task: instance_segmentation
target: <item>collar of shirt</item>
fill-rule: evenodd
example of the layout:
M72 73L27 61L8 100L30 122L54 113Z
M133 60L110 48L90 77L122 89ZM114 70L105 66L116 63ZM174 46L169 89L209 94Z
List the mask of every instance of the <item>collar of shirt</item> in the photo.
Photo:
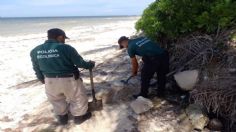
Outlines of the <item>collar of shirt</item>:
M45 43L60 43L56 40L50 39L48 40L46 40Z
M131 39L129 40L128 41L128 46L130 46L133 40Z

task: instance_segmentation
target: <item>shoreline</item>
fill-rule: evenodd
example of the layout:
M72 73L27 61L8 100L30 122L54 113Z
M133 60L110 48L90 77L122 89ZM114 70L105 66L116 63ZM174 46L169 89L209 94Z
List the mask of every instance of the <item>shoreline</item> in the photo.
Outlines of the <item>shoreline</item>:
M13 37L9 37L4 39L0 37L1 38L0 42L1 42L2 49L0 49L0 56L2 56L0 59L0 65L1 65L0 69L2 73L0 76L0 87L5 89L6 88L11 87L24 82L36 79L34 73L32 69L31 62L29 55L30 51L35 47L40 44L44 43L46 39L46 33L40 33L38 34L28 35L24 35ZM85 53L88 55L90 50L105 49L114 46L116 41L119 37L123 35L128 35L126 36L132 35L135 31L134 24L137 19L126 20L128 21L119 20L121 21L112 20L108 20L109 22L95 26L91 26L75 28L71 30L66 30L67 35L71 38L66 43L76 48L79 53ZM87 58L85 55L85 59L91 59Z
M23 18L23 19L27 18L31 19L32 18L101 18L112 17L116 18L123 17L141 17L141 15L108 15L106 16L39 16L25 17L0 17L0 19L19 19Z

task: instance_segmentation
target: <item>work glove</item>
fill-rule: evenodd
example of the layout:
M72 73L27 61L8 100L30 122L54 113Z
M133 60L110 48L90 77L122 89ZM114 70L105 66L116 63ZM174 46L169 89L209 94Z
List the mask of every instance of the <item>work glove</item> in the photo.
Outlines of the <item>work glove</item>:
M40 79L39 81L43 84L45 84L45 83L44 79Z
M89 62L91 66L91 69L95 67L95 61L91 61L91 59Z

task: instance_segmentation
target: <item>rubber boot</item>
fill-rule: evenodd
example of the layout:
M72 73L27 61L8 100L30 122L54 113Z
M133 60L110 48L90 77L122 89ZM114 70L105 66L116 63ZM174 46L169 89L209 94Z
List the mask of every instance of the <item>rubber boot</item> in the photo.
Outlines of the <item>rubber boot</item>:
M74 119L74 123L78 125L82 124L84 122L92 117L92 116L91 112L87 112L85 115L79 116L75 116Z
M68 114L64 115L58 115L58 121L60 125L64 125L68 124Z

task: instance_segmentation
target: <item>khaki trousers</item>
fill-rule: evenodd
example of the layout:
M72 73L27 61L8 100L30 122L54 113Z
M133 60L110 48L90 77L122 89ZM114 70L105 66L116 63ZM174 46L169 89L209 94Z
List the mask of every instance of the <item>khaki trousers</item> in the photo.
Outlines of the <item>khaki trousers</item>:
M55 114L60 115L64 115L68 113L69 110L73 116L79 116L83 115L87 112L88 108L88 98L86 94L86 91L84 87L83 82L79 79L75 80L74 77L66 78L47 78L46 76L45 81L45 89L48 99L53 106L53 107Z

